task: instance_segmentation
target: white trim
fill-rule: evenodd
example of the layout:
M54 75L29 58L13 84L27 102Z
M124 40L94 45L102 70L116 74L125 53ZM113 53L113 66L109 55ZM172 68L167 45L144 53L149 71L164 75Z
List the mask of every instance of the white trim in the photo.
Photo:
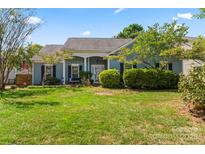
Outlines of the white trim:
M74 54L71 56L75 56L84 58L87 57L85 58L92 57L104 57L109 53L104 52L102 53L72 53Z
M67 83L66 82L65 76L66 78L65 72L66 66L65 68L66 64L65 65L66 61L64 59L63 62L63 84Z
M84 71L87 71L87 57L84 57Z
M110 69L110 59L107 59L107 69Z
M44 79L46 80L47 73L46 75L47 71L46 73L46 67L50 66L51 68L51 77L53 77L53 64L44 64L45 68L44 66Z
M88 56L88 71L90 71L90 58Z

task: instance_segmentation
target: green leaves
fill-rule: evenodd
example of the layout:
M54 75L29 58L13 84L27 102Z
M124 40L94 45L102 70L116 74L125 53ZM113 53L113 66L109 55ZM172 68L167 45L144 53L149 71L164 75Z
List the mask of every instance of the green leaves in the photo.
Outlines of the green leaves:
M203 65L202 67L192 68L192 69L189 73L189 74L185 76L181 76L180 79L179 86L179 90L182 94L182 99L188 103L192 102L198 105L200 105L204 106L205 104L205 78L204 80L205 72L205 66Z
M63 60L64 59L69 60L67 59L71 59L73 58L72 56L72 52L70 51L59 51L53 54L40 54L41 57L44 63L49 64L56 64Z
M182 44L186 43L187 41L185 37L188 31L188 26L187 28L184 24L180 25L179 26L175 20L172 24L166 23L162 26L161 26L157 23L150 27L145 31L140 31L135 39L135 41L132 48L130 49L123 49L116 55L114 57L119 60L122 61L129 63L144 63L147 67L154 68L155 68L155 64L158 62L168 61L168 59L172 58L178 55L182 56L181 55L184 51L183 47L182 49ZM135 55L133 59L129 61L126 58L131 55Z
M201 19L205 19L205 8L202 8L198 10L200 11L199 14L194 15L195 18Z
M122 31L116 36L114 37L119 38L132 38L133 39L137 37L138 33L138 32L143 31L143 27L141 25L137 24L130 24L129 26L124 28L123 31Z

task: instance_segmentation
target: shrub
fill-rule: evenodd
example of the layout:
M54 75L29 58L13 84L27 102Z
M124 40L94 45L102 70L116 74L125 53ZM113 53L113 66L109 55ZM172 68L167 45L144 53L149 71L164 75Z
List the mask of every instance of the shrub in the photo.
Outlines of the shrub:
M131 69L125 71L123 77L124 83L128 88L147 89L166 89L175 88L177 87L178 79L178 75L171 71L155 69Z
M57 85L61 84L61 80L56 78L57 77L47 77L47 78L44 82L45 85Z
M120 80L120 76L119 72L115 69L108 69L110 70L105 70L100 73L99 78L100 82L102 86L102 87L109 88L116 88L120 87L121 83Z
M87 71L81 71L80 74L81 81L86 85L91 85L92 81L92 79L91 81L92 73Z
M142 88L143 84L143 79L145 76L145 71L144 73L143 69L129 69L125 71L123 75L123 80L125 85L130 88Z
M205 106L205 66L200 67L194 68L189 72L189 74L185 76L186 75L182 75L180 76L179 87L179 92L183 93L182 94L182 97L184 101L188 102L192 102L193 103L201 106Z

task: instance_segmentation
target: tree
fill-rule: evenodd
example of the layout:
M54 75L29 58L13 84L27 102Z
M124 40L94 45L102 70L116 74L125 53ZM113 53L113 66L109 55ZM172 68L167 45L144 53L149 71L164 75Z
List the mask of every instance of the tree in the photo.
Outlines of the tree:
M174 57L178 59L191 59L195 61L195 62L199 64L203 64L205 61L205 38L202 36L198 36L197 38L189 42L190 46L190 48L186 50L182 50L178 49L174 50L169 50L164 53L166 55L164 56Z
M15 68L19 63L19 61L22 61L22 49L27 41L28 36L30 36L34 30L38 28L40 25L40 23L35 23L30 22L30 20L34 13L31 9L0 9L0 90L4 90L5 89L5 85L8 79L9 74L13 68Z
M20 66L22 63L23 62L24 62L29 65L30 69L32 66L32 62L31 60L33 56L39 54L39 52L42 48L44 46L42 46L38 44L30 44L26 45L27 46L21 48L19 51L20 54L18 55L22 56L19 58L23 60L18 62L20 63L16 66Z
M124 28L117 36L114 37L117 38L130 38L134 39L138 34L138 32L143 31L143 27L141 25L137 24L130 24L129 26Z
M205 17L205 8L202 8L198 10L200 11L199 14L194 15L194 17L200 19L204 19Z
M49 64L55 64L60 63L62 60L67 59L65 60L73 59L72 52L70 51L65 50L63 51L57 51L56 53L52 54L43 54L41 53L40 55L44 63Z
M135 39L134 43L132 48L125 48L120 51L117 55L109 57L112 59L117 59L122 62L127 63L136 63L134 64L143 63L148 68L156 68L156 64L160 61L161 65L165 65L168 61L171 58L175 58L170 53L169 57L167 53L168 51L181 50L185 50L182 48L182 44L188 42L185 38L188 28L184 24L179 26L175 20L172 24L165 23L161 28L158 23L153 25L152 27L147 27L149 28L145 31L141 31ZM132 54L133 59L128 61L127 57L131 56Z

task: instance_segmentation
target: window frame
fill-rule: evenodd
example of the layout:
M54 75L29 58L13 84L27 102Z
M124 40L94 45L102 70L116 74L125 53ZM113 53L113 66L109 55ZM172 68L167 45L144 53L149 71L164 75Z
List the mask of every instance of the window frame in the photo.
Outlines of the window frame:
M47 67L50 67L51 71L51 77L53 77L53 64L45 64L44 73L44 78L47 79Z
M73 78L73 67L76 67L77 65L78 71L78 77L77 78L81 77L80 76L80 65L78 64L71 64L71 78Z

